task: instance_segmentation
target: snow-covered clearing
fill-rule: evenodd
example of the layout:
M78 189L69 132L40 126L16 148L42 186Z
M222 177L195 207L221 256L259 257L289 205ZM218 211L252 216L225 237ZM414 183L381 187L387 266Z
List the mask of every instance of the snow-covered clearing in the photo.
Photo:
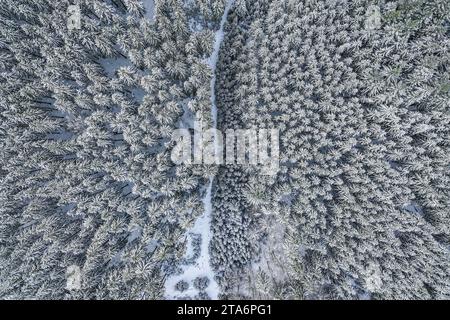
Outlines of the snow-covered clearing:
M197 219L193 227L188 232L188 236L195 234L200 235L201 239L200 254L197 260L192 264L180 266L182 270L181 274L174 275L168 278L165 285L166 293L166 298L171 299L183 298L187 297L196 298L199 290L193 287L194 280L198 277L207 277L209 281L208 287L204 290L211 299L217 299L219 294L220 289L214 278L215 275L210 263L210 257L209 246L212 236L211 227L212 205L212 189L214 177L210 177L206 187L206 191L203 199L204 209L203 215ZM215 34L215 40L212 55L206 60L212 71L212 76L210 85L211 95L211 111L213 128L217 128L217 112L215 88L216 80L216 69L220 48L224 38L224 26L227 20L228 14L234 0L227 0L224 12L220 23L220 27ZM185 281L189 284L189 288L183 292L177 291L175 287L179 281Z
M193 281L198 277L208 277L210 281L209 285L205 291L211 299L217 299L219 291L218 283L214 279L214 273L210 264L209 245L212 235L210 227L212 208L211 196L212 188L213 178L210 178L206 191L205 197L203 198L204 212L196 221L194 225L189 231L189 237L193 234L201 235L200 255L196 261L192 264L182 266L182 273L180 274L169 277L165 284L166 288L166 298L173 299L188 297L195 298L199 291L193 287ZM189 289L183 292L176 291L175 288L176 285L181 279L189 283ZM188 246L188 251L191 251L190 246Z

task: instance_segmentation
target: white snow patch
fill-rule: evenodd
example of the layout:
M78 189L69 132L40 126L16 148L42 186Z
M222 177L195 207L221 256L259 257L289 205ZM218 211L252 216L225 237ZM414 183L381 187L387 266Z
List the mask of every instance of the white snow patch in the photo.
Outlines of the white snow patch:
M219 287L217 283L214 279L214 272L210 264L209 246L212 236L211 227L210 229L212 209L211 195L213 179L211 177L207 186L206 194L203 200L204 207L205 209L203 215L197 219L194 225L189 232L196 234L200 234L202 238L200 255L194 264L182 266L182 273L168 278L165 284L166 290L166 297L169 299L175 299L187 296L194 297L198 294L198 290L193 287L192 282L198 277L208 277L210 281L209 285L205 291L211 299L217 299L219 292ZM177 292L175 289L175 285L182 280L187 281L190 285L189 289L183 292Z
M131 90L134 98L137 102L142 103L144 98L146 94L144 90L141 88L134 88Z
M204 209L203 215L197 219L193 227L187 233L198 234L201 236L201 246L200 255L194 264L181 266L182 273L168 278L165 284L166 294L166 298L173 299L188 297L194 297L198 294L198 290L193 287L193 281L198 277L208 277L210 281L208 286L205 291L211 299L217 299L219 294L220 288L214 278L215 275L210 263L210 257L209 246L212 236L211 227L212 205L212 189L214 177L210 177L206 189L206 193L203 199ZM207 64L211 67L212 75L210 86L211 94L211 111L213 123L213 128L217 128L217 112L215 88L216 80L216 69L220 48L224 38L224 26L227 20L228 14L234 0L228 0L220 23L220 28L215 34L215 40L212 54L207 60ZM179 292L175 290L175 285L182 280L186 281L191 285L185 292Z
M415 214L421 216L423 216L423 210L421 206L417 203L414 201L412 201L409 203L404 204L403 209L410 213Z
M75 265L72 265L67 268L66 275L67 282L66 283L66 289L70 291L75 290L80 290L81 288L81 272L80 267Z
M193 234L191 232L187 238L186 247L186 251L184 255L184 257L187 261L188 260L193 257L194 257L195 252L194 251L194 247L193 242L194 242L193 238Z
M127 66L131 66L132 65L130 61L126 58L121 57L117 58L103 58L99 59L99 62L109 77L112 78L115 74L117 70L121 67Z
M215 34L215 40L212 54L207 60L208 64L212 70L212 77L210 85L211 95L211 109L214 129L217 125L217 113L216 98L215 91L216 77L215 73L219 55L220 48L224 38L224 26L228 16L229 11L234 1L235 0L228 0L226 4L224 13L221 19L220 26L219 30Z
M144 16L152 22L156 21L155 20L155 0L143 0L143 3L145 10L146 11Z

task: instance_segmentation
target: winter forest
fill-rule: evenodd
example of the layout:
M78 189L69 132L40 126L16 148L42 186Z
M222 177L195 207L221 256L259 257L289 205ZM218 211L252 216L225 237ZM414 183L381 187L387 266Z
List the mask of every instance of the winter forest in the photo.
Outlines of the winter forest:
M171 299L244 299L319 300L450 299L450 0L0 0L0 299L110 299L140 300ZM255 164L173 163L171 156L177 145L172 131L182 128L194 133L194 119L200 115L201 125L222 132L233 130L279 130L279 169L269 176Z

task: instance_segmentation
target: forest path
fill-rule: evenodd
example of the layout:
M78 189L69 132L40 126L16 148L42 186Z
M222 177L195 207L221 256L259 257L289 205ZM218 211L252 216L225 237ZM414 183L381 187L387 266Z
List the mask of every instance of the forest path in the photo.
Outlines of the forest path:
M210 256L209 247L212 237L211 225L212 209L212 188L215 177L211 176L205 186L206 191L203 200L204 208L204 212L196 221L194 225L188 232L189 239L188 244L188 254L198 250L200 255L191 257L195 259L192 263L181 266L182 272L171 276L165 281L166 299L173 299L188 298L199 299L203 298L205 293L212 299L218 299L220 289L215 279L215 275L210 262ZM226 6L220 22L220 27L215 33L215 38L212 55L206 61L212 71L212 76L210 84L211 96L211 107L212 125L214 129L217 127L217 110L215 89L216 79L216 70L220 48L224 38L224 26L227 20L229 11L235 0L227 0ZM183 291L177 290L177 283L184 282L185 287ZM197 236L201 243L197 243L197 248L193 248L195 239ZM215 139L216 151L217 149L217 140Z

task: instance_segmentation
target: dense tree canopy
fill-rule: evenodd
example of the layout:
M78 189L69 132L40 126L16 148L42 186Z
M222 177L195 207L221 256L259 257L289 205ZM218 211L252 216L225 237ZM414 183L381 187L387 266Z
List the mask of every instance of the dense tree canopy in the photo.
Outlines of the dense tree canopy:
M195 288L198 299L209 298L204 289L218 281L222 298L345 299L440 299L450 298L450 2L446 0L91 0L0 0L0 299L159 299L165 297L164 284L185 265L196 264L203 240L199 234L189 235L192 227L205 210L208 182L212 187L212 239L208 246L216 279L201 274L190 284L182 278L174 288L181 293ZM280 133L280 168L276 175L266 175L258 165L224 165L174 164L170 156L176 142L171 133L181 127L194 131L191 120L199 113L205 127L222 129L278 129ZM71 4L80 7L80 28L68 28ZM217 69L211 68L211 56L223 35ZM80 289L68 285L68 276L81 273ZM215 122L212 104L219 110Z

